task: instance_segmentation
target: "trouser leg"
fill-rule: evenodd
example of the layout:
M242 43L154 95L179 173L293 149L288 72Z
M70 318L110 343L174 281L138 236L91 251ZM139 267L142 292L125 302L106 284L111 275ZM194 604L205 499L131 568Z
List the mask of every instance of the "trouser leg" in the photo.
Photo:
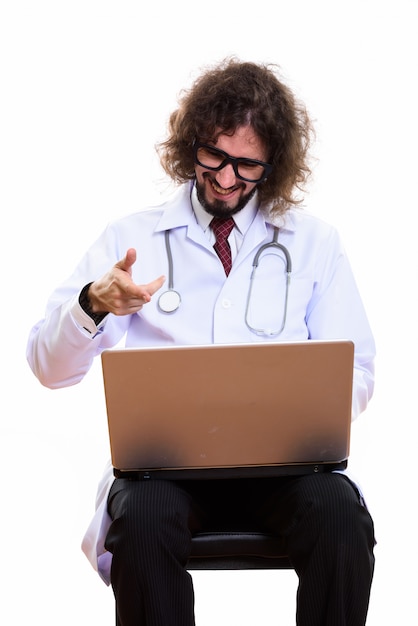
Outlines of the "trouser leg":
M117 478L109 495L109 511L113 521L106 540L106 547L112 554L111 582L115 597L118 626L194 626L194 595L191 577L184 567L190 551L191 534L189 529L190 497L176 483L163 481L131 481Z
M339 474L321 474L285 481L269 500L262 514L270 530L285 535L289 555L299 577L299 584L297 600L297 626L365 626L374 566L373 548L374 544L373 522L366 508L362 505L356 489L347 479Z

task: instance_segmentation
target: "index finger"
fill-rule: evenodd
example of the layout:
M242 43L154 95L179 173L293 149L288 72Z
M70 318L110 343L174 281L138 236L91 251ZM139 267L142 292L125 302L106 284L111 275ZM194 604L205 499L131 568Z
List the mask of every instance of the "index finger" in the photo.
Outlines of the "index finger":
M146 284L142 285L135 285L135 289L131 287L131 292L135 292L135 296L139 298L143 299L148 303L151 299L152 295L161 288L165 281L165 276L163 275Z

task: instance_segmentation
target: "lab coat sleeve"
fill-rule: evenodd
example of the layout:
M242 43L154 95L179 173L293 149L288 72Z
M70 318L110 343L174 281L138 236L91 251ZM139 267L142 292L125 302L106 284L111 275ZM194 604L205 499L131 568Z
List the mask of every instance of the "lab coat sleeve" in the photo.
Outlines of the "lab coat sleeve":
M81 308L78 301L79 294L84 285L97 279L110 269L121 257L112 229L108 228L86 254L70 278L66 281L53 293L48 302L45 318L37 323L30 332L27 347L27 359L32 370L42 384L50 388L66 387L80 382L91 367L95 356L106 348L114 346L121 339L129 324L130 316L118 317L109 314L100 328L96 328L93 322Z
M337 231L331 231L331 234L323 246L328 250L327 261L317 274L319 278L314 287L315 293L307 312L307 321L311 334L312 339L320 338L341 339L347 338L353 340L355 346L352 407L352 420L356 419L360 413L365 410L372 396L374 387L374 361L376 349L373 336L351 266Z

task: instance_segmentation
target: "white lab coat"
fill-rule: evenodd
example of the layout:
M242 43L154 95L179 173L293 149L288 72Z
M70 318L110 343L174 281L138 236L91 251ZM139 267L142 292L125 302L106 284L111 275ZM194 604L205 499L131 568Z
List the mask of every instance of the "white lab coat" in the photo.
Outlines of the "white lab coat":
M353 394L353 418L365 409L373 390L373 363L375 348L371 330L350 267L338 234L333 227L301 210L291 210L282 218L275 218L280 230L279 242L289 249L293 268L289 294L286 328L279 337L254 334L245 324L244 314L253 260L259 247L273 239L273 221L265 210L256 212L237 252L230 275L226 280L222 266L207 236L198 222L191 206L189 185L184 185L168 200L160 206L131 215L111 223L83 258L71 277L53 293L48 303L45 317L32 330L28 342L27 355L30 366L43 385L54 388L77 384L88 371L94 358L105 349L116 345L125 336L125 346L141 346L264 342L315 339L351 339L355 345L355 360ZM137 249L137 261L133 267L133 280L139 284L147 283L161 275L169 275L164 232L169 229L174 267L174 287L181 295L181 307L170 315L158 309L158 294L136 315L120 317L109 314L98 330L78 304L78 296L83 285L100 277L122 258L130 247ZM280 326L285 288L284 263L272 253L265 256L259 266L251 304L251 314L254 325L268 328ZM107 496L114 478L110 464L106 468L97 493L96 512L83 540L82 549L105 582L109 585L111 556L103 547L110 520L107 511Z

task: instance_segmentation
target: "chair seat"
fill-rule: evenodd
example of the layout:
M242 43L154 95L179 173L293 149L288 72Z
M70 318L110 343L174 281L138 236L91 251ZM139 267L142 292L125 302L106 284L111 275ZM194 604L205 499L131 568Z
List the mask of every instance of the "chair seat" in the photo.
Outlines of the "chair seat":
M195 534L192 539L192 550L187 566L188 570L251 569L288 569L292 568L281 540L276 536L260 532L235 530L225 531L203 532Z

